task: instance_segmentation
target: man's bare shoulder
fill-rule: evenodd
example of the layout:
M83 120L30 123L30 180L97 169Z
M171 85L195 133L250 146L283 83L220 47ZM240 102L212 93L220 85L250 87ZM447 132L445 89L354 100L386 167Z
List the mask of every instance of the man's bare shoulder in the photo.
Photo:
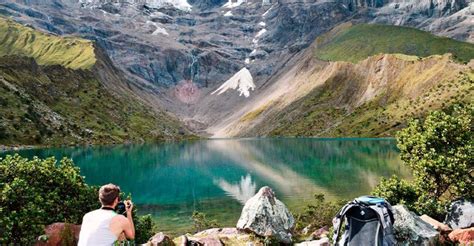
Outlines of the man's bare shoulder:
M119 214L115 216L112 219L112 223L119 223L121 224L128 223L128 221L126 217L123 215Z

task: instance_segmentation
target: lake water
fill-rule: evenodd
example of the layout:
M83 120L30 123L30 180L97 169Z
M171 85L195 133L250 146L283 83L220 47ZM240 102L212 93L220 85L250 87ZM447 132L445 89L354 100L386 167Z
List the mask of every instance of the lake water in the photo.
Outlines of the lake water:
M126 192L130 192L142 215L148 213L153 215L161 231L179 233L192 230L191 214L194 210L206 213L209 218L218 220L222 226L235 226L245 201L256 193L260 187L267 185L273 188L278 198L284 202L295 213L312 201L314 193L323 193L329 199L350 199L370 192L383 176L387 177L394 174L404 177L408 176L408 171L401 163L395 141L391 139L325 139L303 138L266 138L264 139L222 139L172 143L91 147L58 148L25 150L17 152L26 157L38 156L43 158L54 155L58 158L69 157L81 168L81 174L85 176L88 184L99 185L111 182L117 184Z

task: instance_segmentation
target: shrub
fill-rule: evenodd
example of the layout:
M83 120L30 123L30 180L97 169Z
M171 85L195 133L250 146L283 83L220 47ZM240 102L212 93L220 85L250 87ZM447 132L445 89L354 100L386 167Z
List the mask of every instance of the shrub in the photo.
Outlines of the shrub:
M66 221L77 224L81 222L83 215L87 212L99 207L96 188L86 185L83 177L79 175L79 169L73 165L72 161L68 159L62 159L58 166L54 157L42 160L36 157L31 160L15 155L0 159L0 209L2 216L0 223L2 230L0 234L0 244L15 244L28 245L32 243L38 235L42 235L44 226L55 222Z
M146 243L154 234L154 229L155 225L153 220L152 219L151 215L146 215L142 216L134 216L134 222L136 233L135 238L135 242L138 243Z
M409 182L398 177L394 175L390 179L382 178L379 184L372 193L373 195L386 198L389 203L394 205L397 204L403 204L407 206L411 210L415 210L414 203L416 202L418 195L413 185Z
M407 166L413 170L413 181L409 182L395 179L383 180L375 190L373 194L385 197L392 203L404 203L419 213L425 213L437 219L443 219L444 209L448 202L460 197L473 198L474 186L472 174L474 170L473 151L474 143L472 131L473 126L471 120L474 113L474 108L471 104L467 106L456 105L444 112L440 111L431 112L424 121L418 120L411 121L408 126L397 134L397 145L401 152L401 158Z
M209 220L206 215L207 214L201 213L203 212L194 211L191 217L196 232L197 232L212 228L220 227L220 225L214 220Z
M314 194L315 201L311 204L306 207L302 213L296 213L295 217L296 223L295 229L299 234L303 228L308 227L310 233L311 232L325 226L332 227L332 220L339 211L342 206L346 203L346 201L330 202L326 201L323 194Z
M89 186L85 183L84 177L80 175L79 168L74 166L72 160L65 158L58 163L54 158L40 159L35 157L31 160L16 155L0 158L0 215L0 245L31 245L38 236L43 234L44 226L57 222L66 222L74 224L80 224L84 214L100 207L97 187ZM136 243L145 243L152 234L154 224L150 216L133 216L136 230ZM64 235L67 242L71 242L71 238L67 237L67 230ZM136 208L133 213L136 214Z

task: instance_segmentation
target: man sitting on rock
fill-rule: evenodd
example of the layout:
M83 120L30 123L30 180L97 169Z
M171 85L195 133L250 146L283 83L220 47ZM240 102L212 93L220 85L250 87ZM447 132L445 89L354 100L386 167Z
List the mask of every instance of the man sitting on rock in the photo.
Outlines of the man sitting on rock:
M105 245L109 246L114 244L114 242L118 240L120 236L124 234L126 238L133 240L135 236L135 230L132 218L133 203L129 200L125 201L125 205L127 217L116 213L114 210L117 205L120 201L120 188L113 184L108 184L101 187L99 191L99 199L102 205L102 208L87 213L83 218L78 245L81 246L89 246L87 245L100 246Z

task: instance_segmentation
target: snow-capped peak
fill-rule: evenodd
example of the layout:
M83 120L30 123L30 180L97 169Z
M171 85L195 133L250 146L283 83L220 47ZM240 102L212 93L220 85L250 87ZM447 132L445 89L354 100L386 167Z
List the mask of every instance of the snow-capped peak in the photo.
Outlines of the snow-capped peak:
M153 8L158 8L163 6L167 4L169 4L173 6L178 9L185 11L190 11L192 7L186 0L146 0L148 6L152 7ZM137 1L139 0L134 0Z
M222 7L227 8L232 8L240 6L243 3L247 1L245 0L227 0L229 1L222 6Z
M228 80L221 85L218 89L211 93L211 96L215 94L219 95L225 92L229 89L237 90L240 92L239 96L245 95L243 96L248 97L250 96L250 90L254 90L255 89L255 85L253 81L253 77L248 69L244 67L240 71L235 74Z

